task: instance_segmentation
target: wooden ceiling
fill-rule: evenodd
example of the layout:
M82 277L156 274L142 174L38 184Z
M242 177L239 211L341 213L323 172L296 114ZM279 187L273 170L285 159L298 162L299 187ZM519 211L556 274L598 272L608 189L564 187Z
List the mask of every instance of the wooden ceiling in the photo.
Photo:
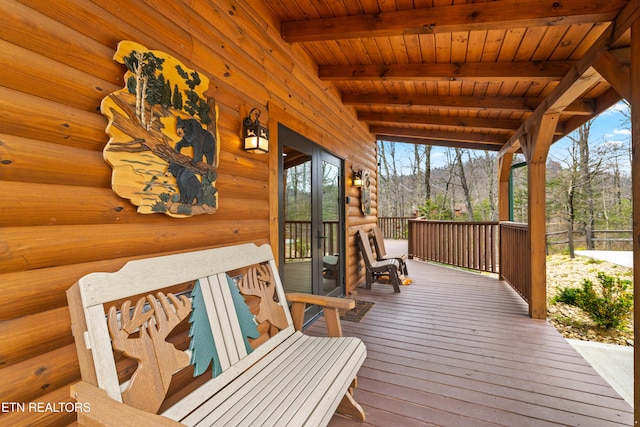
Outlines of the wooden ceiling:
M359 117L380 140L515 152L535 119L549 111L560 112L555 141L620 100L629 85L620 69L628 70L630 37L623 21L638 12L630 7L629 0L263 0L281 20L281 35L286 42L300 44L317 65L319 79L333 83L341 93L344 104L353 106Z

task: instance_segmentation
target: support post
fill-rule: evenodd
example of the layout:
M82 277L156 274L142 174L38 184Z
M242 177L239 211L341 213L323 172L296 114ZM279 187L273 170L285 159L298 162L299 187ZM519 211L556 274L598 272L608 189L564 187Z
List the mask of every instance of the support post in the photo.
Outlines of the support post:
M498 221L508 221L509 219L510 193L509 188L509 180L513 156L513 152L508 152L499 156L498 185ZM513 261L502 256L502 240L500 237L498 253L500 254L499 267L499 279L504 281L503 269L504 263ZM499 228L499 234L501 234Z
M636 344L640 338L640 329L637 324L640 319L640 302L636 290L640 281L640 42L640 19L636 19L631 27L631 75L630 88L631 96L629 100L631 107L632 151L631 174L632 178L633 236L633 258L634 300L634 340ZM634 425L638 425L640 421L640 350L634 345Z
M546 113L527 136L523 149L528 165L528 241L529 251L531 294L529 304L529 315L535 319L546 319L547 313L546 292L546 161L549 149L551 145L558 122L560 113Z
M546 163L539 161L528 163L528 234L531 293L529 304L529 315L535 319L546 319L546 313L547 309L546 300L546 197L545 187L546 179Z
M513 157L513 153L508 152L499 157L498 187L498 221L509 221L509 179Z

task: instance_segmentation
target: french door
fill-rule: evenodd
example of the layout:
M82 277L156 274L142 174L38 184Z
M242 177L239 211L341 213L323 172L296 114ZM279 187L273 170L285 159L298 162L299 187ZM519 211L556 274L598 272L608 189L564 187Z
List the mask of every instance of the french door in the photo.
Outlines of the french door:
M344 294L344 208L343 161L302 136L284 126L279 125L279 153L282 160L280 167L280 259L281 273L285 290L289 292L301 292L319 295L338 296ZM309 319L318 312L313 309L306 314L305 319Z

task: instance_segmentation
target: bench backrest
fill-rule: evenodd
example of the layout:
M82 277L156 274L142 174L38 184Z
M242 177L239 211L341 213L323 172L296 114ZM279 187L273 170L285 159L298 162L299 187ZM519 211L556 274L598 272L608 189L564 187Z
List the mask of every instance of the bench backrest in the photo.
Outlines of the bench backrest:
M357 237L358 243L360 247L361 253L365 262L366 266L372 266L376 260L374 256L372 251L371 244L368 233L362 229L357 230Z
M373 235L377 258L379 260L385 258L387 254L385 245L384 240L384 236L381 230L376 224L373 229Z
M105 390L110 397L134 407L155 413L162 407L171 406L165 400L168 389L178 383L189 384L194 382L189 376L210 372L199 384L207 383L210 390L219 390L294 332L284 293L270 247L247 244L235 246L132 261L115 273L92 273L82 278L67 291L74 335L83 379ZM181 381L173 375L181 371Z

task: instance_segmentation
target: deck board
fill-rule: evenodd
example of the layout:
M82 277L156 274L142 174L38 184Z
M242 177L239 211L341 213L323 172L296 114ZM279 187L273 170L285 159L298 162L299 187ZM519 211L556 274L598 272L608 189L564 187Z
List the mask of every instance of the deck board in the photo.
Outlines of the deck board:
M359 374L359 386L354 396L365 410L368 419L362 424L334 414L329 426L426 426L595 426L628 426L633 424L633 409L548 322L530 319L526 305L508 285L492 276L466 272L412 260L408 260L409 275L414 281L413 285L401 287L401 294L394 294L391 285L374 284L371 290L358 289L353 298L374 301L375 305L360 322L342 322L344 335L361 337L368 348L368 356ZM320 335L324 334L324 321L320 318L307 333Z

